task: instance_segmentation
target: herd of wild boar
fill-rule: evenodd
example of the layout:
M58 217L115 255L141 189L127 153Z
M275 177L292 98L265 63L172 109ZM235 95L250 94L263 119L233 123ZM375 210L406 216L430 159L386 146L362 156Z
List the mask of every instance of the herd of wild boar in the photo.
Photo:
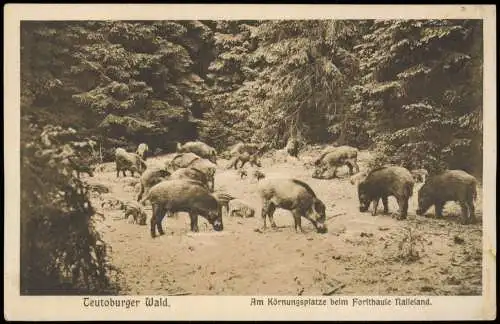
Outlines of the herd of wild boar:
M163 167L148 167L146 163L148 148L147 144L141 143L134 154L118 147L115 152L116 176L126 176L126 171L140 175L140 191L136 201L127 208L127 213L132 214L147 202L151 203L150 233L152 237L164 234L161 224L164 217L179 212L188 212L191 223L191 231L198 232L198 216L204 217L213 227L214 231L223 231L222 211L231 216L254 217L256 211L250 204L227 193L215 192L215 176L217 164L217 151L212 147L200 141L194 141L177 145L177 153ZM460 170L448 170L439 174L429 175L425 169L409 170L400 166L388 165L369 170L360 171L357 161L359 149L349 146L328 147L310 166L314 169L311 178L322 179L335 179L338 167L348 166L351 183L357 185L360 212L367 212L371 205L371 214L375 216L381 199L384 213L388 213L388 196L395 197L399 206L398 219L406 219L408 212L408 203L413 193L415 182L424 182L418 192L418 204L417 215L423 215L431 206L435 206L435 215L441 218L444 204L449 201L455 201L460 204L464 223L475 223L475 211L474 202L477 196L477 181L472 175ZM277 227L272 216L277 208L289 210L293 216L296 231L302 231L301 219L305 218L312 224L318 233L326 233L326 206L310 186L303 181L292 178L269 178L257 168L252 175L258 180L258 193L262 201L261 216L264 230L268 220L271 227ZM260 159L268 146L264 144L246 143L240 142L222 155L230 160L226 169L236 169L241 178L249 175L243 167L247 162L254 166L261 167ZM285 149L290 156L297 157L298 151L296 143L289 143ZM139 212L134 216L139 224L146 225L146 216L144 212Z

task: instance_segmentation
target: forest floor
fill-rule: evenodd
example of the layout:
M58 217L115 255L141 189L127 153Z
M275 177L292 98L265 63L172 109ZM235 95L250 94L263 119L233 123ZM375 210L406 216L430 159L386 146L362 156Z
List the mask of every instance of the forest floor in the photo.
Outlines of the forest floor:
M434 208L429 209L427 216L416 216L417 192L421 184L415 186L407 220L398 220L390 215L383 215L381 204L377 216L359 211L356 187L350 183L346 167L339 169L339 178L332 180L311 179L312 169L304 164L320 154L320 149L310 150L299 155L300 160L285 155L281 150L263 157L261 170L269 177L276 176L293 177L307 182L326 205L328 234L317 234L307 220L303 219L302 223L305 233L295 233L291 212L278 209L274 218L279 228L256 231L262 224L260 213L261 203L256 191L257 181L250 175L241 180L235 170L226 170L227 160L219 160L216 178L216 191L223 191L249 202L256 210L255 218L224 217L224 230L216 233L204 218L199 218L200 233L189 232L189 218L185 212L162 221L167 235L151 239L148 227L128 223L123 217L123 211L118 209L101 209L106 218L96 225L105 241L111 245L111 263L123 272L120 278L122 294L139 295L173 295L180 294L203 295L482 295L482 202L480 189L476 211L477 225L460 225L460 209L456 203L447 203L443 219L434 219ZM137 199L138 176L116 177L114 163L107 163L89 182L101 184L109 188L111 193L92 197L94 205L99 207L103 199L115 198L124 201ZM164 164L171 154L146 160L148 166ZM362 171L370 155L362 150L358 159ZM390 212L397 211L395 198L389 197ZM148 218L152 209L147 205Z

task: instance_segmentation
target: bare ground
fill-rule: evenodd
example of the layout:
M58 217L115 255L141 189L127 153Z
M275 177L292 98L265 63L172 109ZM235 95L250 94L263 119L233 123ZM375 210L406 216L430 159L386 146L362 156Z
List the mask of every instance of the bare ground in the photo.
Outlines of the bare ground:
M314 151L303 153L298 161L279 151L264 158L261 170L268 176L288 176L306 181L327 206L328 234L317 234L310 223L304 218L302 224L306 233L296 233L293 227L293 216L287 211L277 209L274 217L279 229L269 229L264 232L256 231L262 224L260 213L261 204L256 191L257 180L250 177L240 180L235 170L225 170L228 160L220 160L216 178L216 191L224 191L252 203L256 210L255 218L224 217L224 232L215 232L203 218L199 218L200 233L189 232L189 217L184 213L164 220L166 235L151 239L148 226L129 224L123 217L123 211L109 208L101 210L106 219L97 225L104 238L111 246L111 261L122 273L120 277L122 294L151 295L189 294L196 295L467 295L481 295L482 283L482 197L476 202L478 223L473 225L460 225L460 209L456 203L447 203L443 219L435 219L433 207L426 217L415 216L417 192L422 184L416 184L410 204L408 219L400 221L390 215L383 215L381 205L376 216L359 212L356 187L349 183L346 167L339 170L340 179L320 180L311 178L312 169L303 165L320 153ZM129 176L117 178L113 163L103 165L103 171L86 180L109 187L110 193L93 196L94 205L99 207L102 201L115 198L123 201L136 199L138 178ZM148 160L148 166L164 164L169 155ZM369 156L369 152L361 152L359 159L360 167L363 168ZM397 202L392 196L389 200L390 213L397 211Z

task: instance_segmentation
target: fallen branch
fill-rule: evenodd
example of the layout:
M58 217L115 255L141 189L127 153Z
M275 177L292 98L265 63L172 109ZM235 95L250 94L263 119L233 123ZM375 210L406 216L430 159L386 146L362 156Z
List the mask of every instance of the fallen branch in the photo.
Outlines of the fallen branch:
M191 295L191 293L189 292L179 292L181 293L170 294L167 296L178 296Z
M333 295L334 293L343 288L347 285L345 284L343 284L323 294L325 296Z
M327 220L337 217L341 216L346 214L346 212L342 212L344 213L340 213L330 216L331 217L327 217Z

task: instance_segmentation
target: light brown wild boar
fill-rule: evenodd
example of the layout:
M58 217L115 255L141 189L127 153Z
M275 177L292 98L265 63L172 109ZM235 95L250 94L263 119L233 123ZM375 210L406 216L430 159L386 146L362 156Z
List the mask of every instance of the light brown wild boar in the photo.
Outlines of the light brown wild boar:
M177 143L177 153L188 153L190 152L195 154L210 161L215 164L217 164L217 152L214 148L203 142L199 141L191 141L183 144Z
M415 181L416 182L425 183L427 178L429 174L428 174L427 170L423 169L415 169L410 171Z
M359 171L359 167L357 161L358 149L348 146L340 146L338 147L330 148L325 151L314 163L316 167L312 177L319 179L331 179L336 177L336 172L339 167L346 165L348 166L350 175L354 175L354 169L357 174ZM329 171L326 176L325 173L326 171Z
M148 168L144 160L140 158L140 156L134 153L130 153L122 148L117 148L115 151L115 161L116 165L117 177L119 177L119 172L122 171L124 178L126 175L125 171L130 171L133 177L135 172L141 174Z
M233 199L229 201L228 212L229 216L233 217L236 216L244 218L250 218L255 216L255 210L254 208L250 206L250 204L240 199Z
M144 143L140 143L136 151L136 155L137 153L142 159L146 160L147 156L147 152L149 151L149 148L147 144Z
M298 157L299 147L299 142L295 137L294 139L293 137L289 139L286 146L286 150L289 155L293 157Z
M248 162L254 166L261 166L259 158L263 153L267 146L265 143L260 144L239 142L230 149L230 155L233 157L230 162L228 168L234 167L236 170L238 167L238 162L242 162L239 168L241 168Z
M149 200L152 205L152 215L150 225L150 230L152 239L156 236L156 228L158 231L159 235L165 235L161 225L163 219L166 213L186 212L189 213L191 224L191 231L198 232L198 214L205 218L213 227L215 231L223 231L223 226L221 208L216 198L206 189L197 182L190 180L180 179L163 181L152 187L141 202L143 205L145 200Z
M234 169L238 169L238 162L241 162L240 169L248 162L249 162L251 166L254 166L261 167L261 164L258 158L258 154L256 153L252 155L251 154L247 152L243 152L245 153L240 153L233 157L230 161L227 168L230 169L234 167Z
M457 201L460 205L462 210L463 224L476 222L474 200L477 200L477 179L473 176L462 170L448 170L440 174L429 177L419 190L418 195L418 204L417 215L423 215L433 204L435 208L436 217L442 217L443 208L447 201Z
M258 186L258 191L263 203L262 212L263 228L266 229L266 217L268 217L272 227L276 228L273 215L276 208L280 208L291 211L294 217L295 229L303 232L301 225L301 217L308 219L316 229L318 233L327 233L327 228L325 224L326 214L326 208L324 204L316 195L309 185L301 181L294 179L283 179L269 178L261 181Z

